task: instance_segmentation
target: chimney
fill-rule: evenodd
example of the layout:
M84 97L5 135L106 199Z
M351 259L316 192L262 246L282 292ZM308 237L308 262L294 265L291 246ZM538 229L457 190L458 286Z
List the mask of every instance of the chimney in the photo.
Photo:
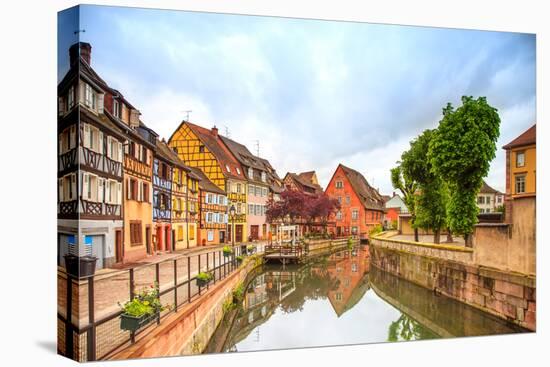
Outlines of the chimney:
M70 62L71 67L77 64L80 56L88 65L91 65L91 48L92 48L90 44L85 42L79 42L72 45L69 50Z
M211 128L212 134L216 137L218 137L218 128L214 125L212 129Z

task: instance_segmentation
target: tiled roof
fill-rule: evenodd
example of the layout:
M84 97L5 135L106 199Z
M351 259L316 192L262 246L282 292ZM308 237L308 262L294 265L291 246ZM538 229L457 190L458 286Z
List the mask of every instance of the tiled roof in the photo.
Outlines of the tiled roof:
M383 210L385 201L383 197L378 193L378 191L370 186L365 178L362 174L355 170L340 164L340 166L351 184L354 191L358 196L362 203L365 208L379 210Z
M184 169L184 170L189 171L190 170L173 150L168 146L164 140L156 139L156 150L155 154L166 161L172 164Z
M312 177L312 175L308 175L307 171L305 176L302 172L298 174L294 173L288 172L286 176L284 177L290 177L296 184L300 189L305 191L303 187L306 187L312 190L316 193L320 193L324 192L320 185L314 183L306 179Z
M246 167L251 167L260 170L266 170L260 159L252 154L247 147L231 139L224 136L220 136L223 142L231 152L235 158L239 161L240 164Z
M503 145L503 149L508 149L529 145L536 144L536 124L535 124L516 138L509 143L504 146Z
M223 173L226 177L238 179L242 180L246 180L243 170L240 164L221 140L219 135L211 130L202 127L186 121L184 123L194 132L201 141L216 158L221 166ZM231 169L229 173L226 166L227 166Z
M501 194L499 191L491 187L483 180L483 183L481 188L479 192L481 193L492 194Z
M202 190L214 193L221 194L226 194L225 191L221 190L220 188L207 178L207 176L198 168L194 167L190 167L191 172L199 178L199 186Z

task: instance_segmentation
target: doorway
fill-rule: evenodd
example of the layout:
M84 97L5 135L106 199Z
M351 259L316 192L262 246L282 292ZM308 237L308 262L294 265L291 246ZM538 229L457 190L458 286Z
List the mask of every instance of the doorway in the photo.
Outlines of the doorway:
M118 229L116 230L115 231L115 251L116 263L121 263L123 260L123 247L122 234L122 230Z
M219 231L219 235L220 243L223 243L221 244L225 243L225 231Z
M257 225L251 225L250 230L251 228L251 232L250 235L253 241L254 240L258 240L259 238L259 226Z
M147 252L150 256L152 254L151 243L151 228L148 224L145 229L145 233L146 247Z
M235 242L240 243L238 242L243 242L243 226L242 224L239 224L235 225Z

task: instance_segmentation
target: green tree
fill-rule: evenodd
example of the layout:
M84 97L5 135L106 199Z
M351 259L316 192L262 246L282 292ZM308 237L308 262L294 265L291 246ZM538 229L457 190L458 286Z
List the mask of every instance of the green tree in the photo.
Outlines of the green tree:
M442 229L447 228L446 207L448 200L448 191L447 186L443 180L432 169L431 164L428 158L429 144L434 134L434 130L426 130L410 143L410 149L401 156L403 160L402 164L409 167L409 171L414 180L418 183L418 193L415 197L416 219L413 226L416 228L421 228L434 231L434 243L440 243L440 234Z
M398 166L395 167L390 170L391 176L392 186L396 189L400 191L403 197L403 200L408 210L411 215L411 224L413 225L415 241L418 242L418 229L414 226L416 214L415 207L415 192L416 194L418 183L412 179L409 171L403 167L401 162L398 162Z
M472 246L472 233L477 220L478 209L476 203L477 195L482 185L483 178L487 176L490 168L490 162L494 159L496 150L496 142L500 133L500 119L496 109L488 104L485 97L477 98L462 96L462 105L455 110L450 103L443 109L443 117L430 142L428 156L434 173L445 179L450 191L450 196L447 208L447 216L450 228L455 233L463 235L467 246Z

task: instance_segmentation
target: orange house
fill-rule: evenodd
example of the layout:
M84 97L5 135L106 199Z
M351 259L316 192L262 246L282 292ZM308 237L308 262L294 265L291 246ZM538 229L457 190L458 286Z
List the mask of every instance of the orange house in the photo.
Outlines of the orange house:
M380 195L376 189L372 188L362 174L357 171L343 165L339 164L328 185L325 192L330 198L335 198L339 201L341 208L333 217L335 224L329 231L338 237L343 236L356 236L362 239L366 239L370 230L376 225L382 225L384 217L384 198Z

